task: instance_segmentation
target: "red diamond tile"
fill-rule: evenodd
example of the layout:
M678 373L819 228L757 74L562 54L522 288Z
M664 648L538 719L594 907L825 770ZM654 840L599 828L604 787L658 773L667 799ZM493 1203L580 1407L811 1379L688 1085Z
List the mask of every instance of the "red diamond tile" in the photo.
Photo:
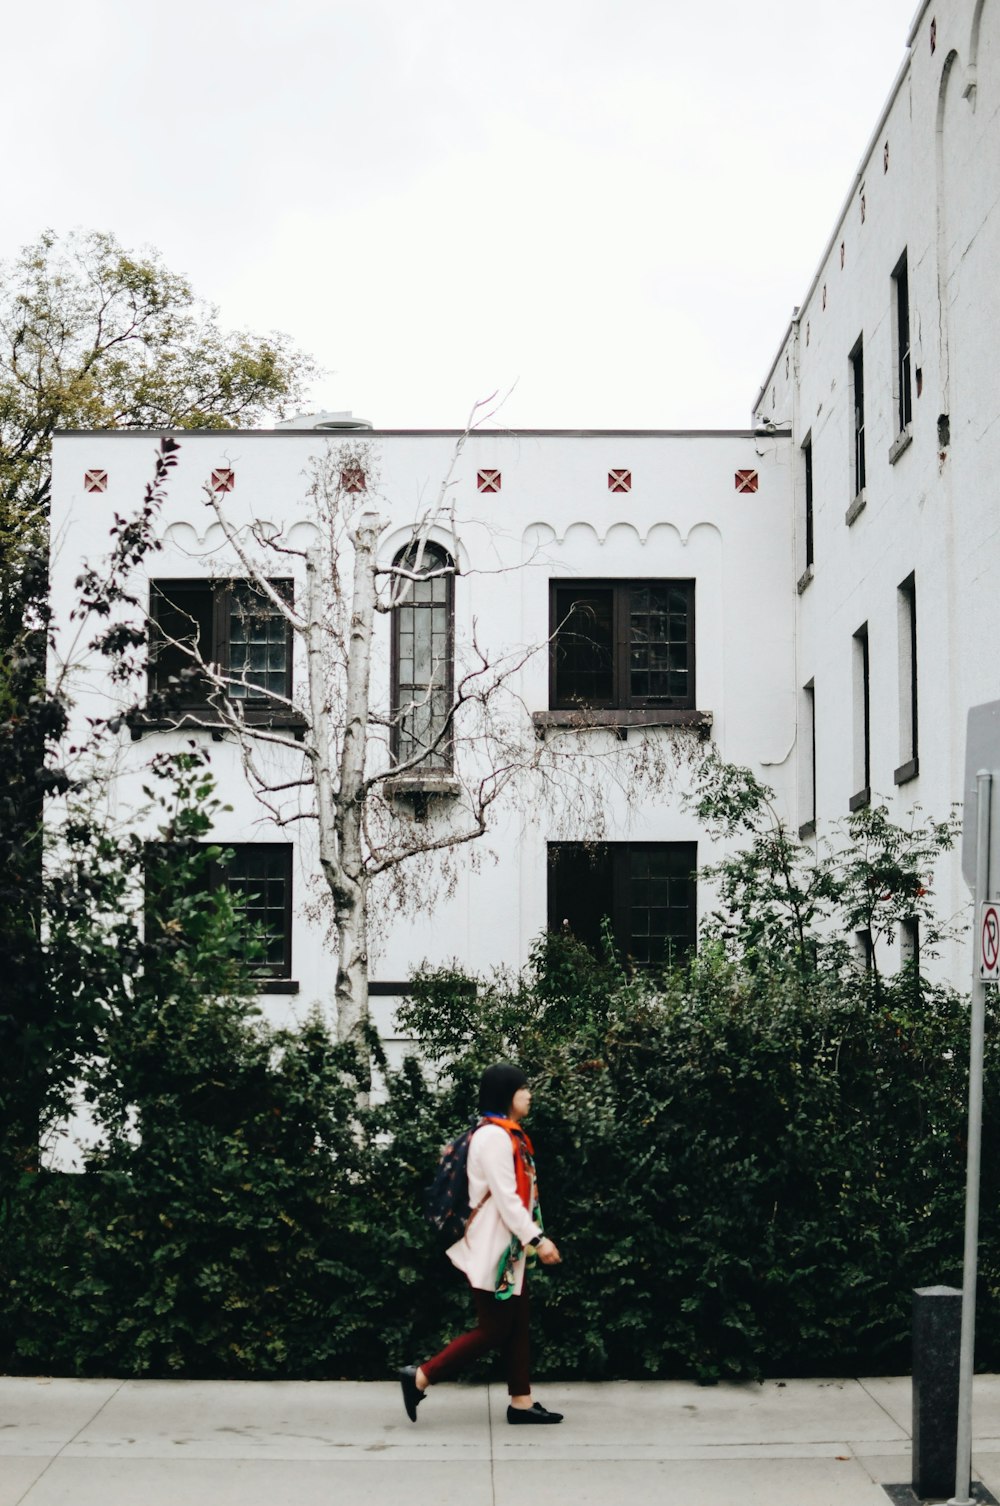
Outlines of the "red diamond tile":
M217 468L211 472L211 489L217 493L227 493L233 490L235 483L235 471L230 468Z
M500 492L502 479L501 471L497 469L479 469L477 473L477 487L480 492L489 493Z
M108 471L101 469L86 470L84 476L84 487L87 492L94 493L102 493L107 490L108 478Z
M611 469L608 474L608 487L610 491L626 493L631 490L632 482L632 475L629 469Z
M348 493L360 493L366 491L366 478L364 470L360 467L350 467L341 473L341 489Z
M735 471L735 488L737 492L746 493L757 493L759 478L756 469L746 469Z

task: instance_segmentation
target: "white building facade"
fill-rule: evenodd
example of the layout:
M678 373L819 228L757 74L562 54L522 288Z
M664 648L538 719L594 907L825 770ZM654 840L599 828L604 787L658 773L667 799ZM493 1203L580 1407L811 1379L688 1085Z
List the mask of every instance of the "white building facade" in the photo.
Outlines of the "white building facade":
M754 420L790 429L796 458L795 542L797 583L796 680L799 703L799 823L806 833L870 799L888 803L895 820L905 825L915 806L940 819L962 797L965 723L968 707L1000 697L1000 675L995 654L1000 580L1000 393L996 352L1000 315L1000 9L995 0L946 0L921 5L911 27L907 54L803 304L796 314L755 403ZM960 916L970 900L956 859L937 875L940 912ZM964 950L945 964L956 981L968 974Z
M622 734L624 763L651 746L671 750L673 776L627 801L610 777L601 831L569 830L557 803L499 804L481 842L462 850L448 884L423 871L412 887L434 904L384 908L372 919L373 1013L391 1040L394 1002L415 966L455 963L471 971L522 964L537 933L566 919L585 931L600 910L614 913L619 942L635 953L641 934L676 940L710 904L709 894L679 877L715 856L684 803L692 763L710 743L776 788L780 808L806 841L868 801L886 801L901 824L916 808L941 819L961 796L965 712L1000 695L993 643L1000 583L1000 397L996 352L1000 310L1000 0L942 0L919 7L902 66L815 275L762 385L748 432L472 432L450 479L454 529L436 524L430 540L454 558L454 651L477 638L496 653L526 652L516 683L528 735L597 741ZM164 545L144 586L150 600L186 586L205 609L205 635L229 642L218 591L240 581L239 563L205 505L205 485L221 489L235 527L265 523L302 544L315 522L304 476L333 437L313 428L184 434L161 525ZM121 812L137 807L142 768L154 751L202 739L231 809L216 834L234 848L285 848L270 920L286 914L279 957L267 979L267 1009L280 1018L332 1000L334 964L325 922L315 909L317 857L309 822L275 828L247 786L232 738L156 726L120 740L118 785ZM134 512L151 473L156 435L119 432L59 435L54 443L53 600L67 613L80 560L104 553L113 515ZM383 560L398 559L453 462L457 433L365 431L363 438L376 462ZM582 697L544 645L577 601L617 639L600 725L567 732L558 715ZM383 705L393 701L392 621L380 619L373 692ZM956 856L935 878L942 913L958 916L969 903ZM94 664L77 681L78 715L107 706L111 688ZM588 838L601 844L600 861L565 887L558 873ZM643 695L620 645L654 645L631 666L675 677ZM652 916L668 891L688 918ZM288 658L276 666L292 686L302 669ZM941 964L961 978L963 952ZM650 609L677 629L650 629Z
M691 875L711 854L684 800L694 765L712 743L793 798L795 725L792 451L788 439L759 433L471 433L452 470L459 433L366 433L361 436L372 474L352 478L381 519L380 560L398 559L449 471L448 506L431 528L429 542L455 560L453 654L461 667L474 638L493 661L513 656L512 700L520 709L526 754L542 738L582 755L581 775L607 784L575 802L539 785L497 802L481 840L403 873L402 904L388 898L373 910L369 964L375 1021L392 1041L393 1005L416 966L456 963L469 971L520 966L547 923L590 935L608 912L624 950L652 962L692 941L707 899ZM317 521L306 478L315 459L344 439L318 430L184 433L157 528L163 546L135 582L154 619L175 607L200 627L202 656L217 662L246 652L233 600L242 569L205 497L213 487L235 531L278 531L290 547L308 547ZM335 958L321 906L316 831L309 820L278 826L247 784L234 736L174 718L120 732L114 794L119 820L141 823L143 771L154 753L195 741L205 746L229 810L219 818L215 836L236 852L242 887L267 895L265 923L283 934L263 984L268 1013L281 1020L333 999ZM106 554L112 517L133 515L153 470L158 436L118 432L61 435L54 444L53 599L69 608L80 563ZM304 704L301 646L281 631L247 674L251 682L275 678ZM106 711L114 695L106 663L93 656L70 677L77 718ZM376 618L372 707L393 704L395 612ZM631 785L630 770L651 757L665 767L665 776ZM294 750L274 754L290 779L302 765ZM456 774L475 775L462 761L480 757L455 743ZM581 699L597 706L574 728ZM375 737L372 759L391 756ZM574 623L569 659L563 626ZM288 587L301 599L301 577Z

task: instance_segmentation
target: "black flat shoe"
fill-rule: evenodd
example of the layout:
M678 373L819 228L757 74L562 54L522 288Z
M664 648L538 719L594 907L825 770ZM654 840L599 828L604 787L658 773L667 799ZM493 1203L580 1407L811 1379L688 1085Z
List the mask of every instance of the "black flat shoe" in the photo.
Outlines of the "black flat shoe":
M416 1382L417 1365L410 1365L399 1369L398 1374L402 1390L404 1406L407 1414L412 1423L417 1420L416 1408L425 1397L425 1392L420 1389Z
M507 1420L509 1424L517 1425L528 1424L556 1424L562 1422L564 1414L548 1410L536 1401L530 1409L516 1408L509 1405L507 1411Z

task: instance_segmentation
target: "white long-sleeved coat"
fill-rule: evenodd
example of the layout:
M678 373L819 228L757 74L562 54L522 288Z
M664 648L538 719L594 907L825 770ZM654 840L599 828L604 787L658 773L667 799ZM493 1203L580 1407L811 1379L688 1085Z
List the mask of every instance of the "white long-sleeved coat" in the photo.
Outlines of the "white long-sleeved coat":
M510 1133L501 1126L486 1124L477 1129L471 1139L467 1164L470 1206L474 1210L489 1189L490 1196L473 1219L465 1237L447 1250L448 1257L459 1270L463 1271L472 1287L494 1292L498 1265L514 1234L525 1248L540 1231L517 1193L513 1148ZM526 1259L523 1252L515 1267L515 1293L519 1295L523 1287Z

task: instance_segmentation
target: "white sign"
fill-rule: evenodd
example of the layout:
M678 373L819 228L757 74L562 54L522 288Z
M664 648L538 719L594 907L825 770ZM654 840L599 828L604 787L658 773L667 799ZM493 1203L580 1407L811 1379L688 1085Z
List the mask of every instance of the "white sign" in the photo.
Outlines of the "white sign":
M991 902L980 905L979 944L979 977L986 981L1000 980L1000 905Z
M967 717L962 859L963 874L970 888L974 889L976 880L977 818L977 773L982 769L993 774L989 851L989 889L978 899L983 900L989 895L1000 895L1000 779L1000 701L971 707Z

